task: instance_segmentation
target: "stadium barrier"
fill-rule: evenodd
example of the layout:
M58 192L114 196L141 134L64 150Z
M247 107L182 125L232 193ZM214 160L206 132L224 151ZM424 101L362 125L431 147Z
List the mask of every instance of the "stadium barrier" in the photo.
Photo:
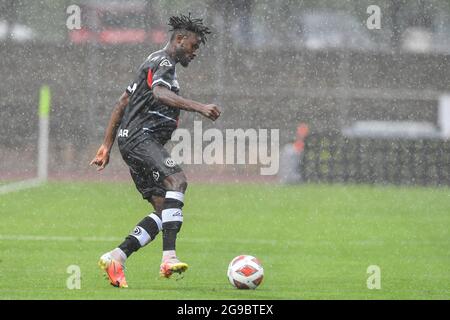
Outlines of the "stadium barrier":
M450 185L450 141L439 139L362 138L345 137L339 133L328 133L312 134L306 139L305 148L300 166L303 181L308 182L389 184L400 185L419 185L446 186Z

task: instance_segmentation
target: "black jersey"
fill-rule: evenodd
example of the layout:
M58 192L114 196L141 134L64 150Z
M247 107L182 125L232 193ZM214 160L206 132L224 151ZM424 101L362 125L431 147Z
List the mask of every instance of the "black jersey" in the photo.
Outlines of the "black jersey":
M153 94L153 87L160 85L166 87L178 95L179 89L175 67L175 62L164 50L160 50L151 54L140 67L136 78L133 82L126 90L129 96L129 104L125 109L118 133L118 142L121 148L131 148L142 141L150 137L156 141L164 145L171 137L173 131L177 128L180 109L167 106L156 100Z

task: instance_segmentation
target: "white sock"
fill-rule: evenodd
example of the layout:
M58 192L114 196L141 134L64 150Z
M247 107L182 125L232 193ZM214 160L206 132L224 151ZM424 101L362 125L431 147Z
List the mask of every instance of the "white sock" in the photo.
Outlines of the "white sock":
M166 261L167 260L175 257L176 259L176 251L174 250L166 250L168 251L163 251L162 261Z
M126 254L119 248L116 248L110 252L111 257L115 260L124 265L127 258Z

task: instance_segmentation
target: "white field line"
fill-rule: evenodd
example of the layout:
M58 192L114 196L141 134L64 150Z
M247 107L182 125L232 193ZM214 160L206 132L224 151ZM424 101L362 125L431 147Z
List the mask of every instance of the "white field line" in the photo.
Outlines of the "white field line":
M90 236L45 236L23 235L0 235L0 240L9 241L60 241L75 242L79 241L94 242L116 242L123 241L125 237L112 237ZM248 244L279 245L290 246L295 245L293 246L305 245L309 242L291 240L281 241L266 239L230 239L208 238L182 238L178 241L185 242L196 243L219 242L227 243ZM314 244L333 245L332 241L322 241L320 242L314 242Z
M22 235L0 235L0 240L9 241L57 241L64 242L62 241L73 242L81 241L98 242L119 241L124 239L116 237L102 237L90 236L86 237L64 236L44 236Z
M296 246L332 246L341 245L343 244L330 241L318 241L286 240L282 241L267 239L230 239L208 238L180 238L180 242L197 243L219 242L224 243L247 244L269 245L276 246L281 245L285 247ZM112 237L90 236L44 236L22 235L0 235L0 241L56 241L77 242L81 241L86 242L121 242L126 237ZM347 245L368 246L381 246L391 243L386 241L378 240L350 240L343 243ZM394 242L397 245L445 245L450 243L450 241L411 241L402 240Z
M34 179L25 180L4 185L0 186L0 195L18 191L30 188L41 186L44 182L43 180L38 178L34 178Z

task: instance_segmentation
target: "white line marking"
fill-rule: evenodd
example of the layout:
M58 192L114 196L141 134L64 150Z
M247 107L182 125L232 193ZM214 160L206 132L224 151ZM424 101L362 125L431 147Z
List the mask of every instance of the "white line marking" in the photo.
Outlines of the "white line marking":
M29 235L0 235L0 240L11 241L63 241L74 242L78 241L95 242L116 242L121 241L126 237L113 237L91 236L51 236ZM179 241L184 241L194 243L202 243L214 241L224 242L223 241L235 243L249 243L270 244L274 245L278 242L274 240L264 240L260 239L248 240L234 240L198 238L183 238ZM292 244L292 241L288 242Z
M281 246L281 245L285 247L292 246L335 246L339 245L368 246L381 246L393 243L380 240L351 240L338 243L333 241L295 240L288 240L282 241L267 239L237 239L205 238L183 238L179 238L181 242L196 243L218 242L223 243L247 244ZM0 235L0 240L5 241L59 241L76 242L80 241L93 242L121 242L126 237L88 236L50 236L28 235ZM396 244L405 245L436 245L438 244L445 245L450 243L450 241L412 241L400 240L395 242Z
M44 184L43 180L38 178L34 178L34 179L25 180L8 184L6 185L0 186L0 195L18 191L26 189L40 186Z
M66 241L73 242L80 241L101 242L116 241L120 241L125 238L113 237L105 237L87 236L83 237L83 236L78 237L74 236L44 236L22 235L0 235L0 240L11 241Z

